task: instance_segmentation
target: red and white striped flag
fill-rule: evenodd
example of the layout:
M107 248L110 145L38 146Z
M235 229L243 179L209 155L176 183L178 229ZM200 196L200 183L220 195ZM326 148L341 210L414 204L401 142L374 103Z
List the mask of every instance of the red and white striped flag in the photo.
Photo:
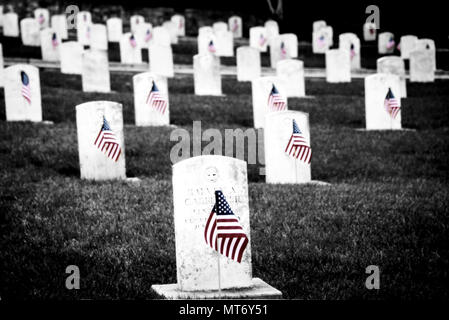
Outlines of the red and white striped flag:
M233 21L232 29L231 27L232 32L236 32L237 31L239 27L238 21L239 20L235 19Z
M287 101L278 91L274 84L273 83L268 100L268 106L271 111L281 111L286 109Z
M400 110L400 105L398 99L396 99L392 92L391 88L389 88L384 102L385 109L390 115L393 119L395 119Z
M27 74L23 71L21 71L21 79L22 85L21 92L24 99L30 104L31 104L31 91L29 78Z
M392 37L390 37L388 42L387 43L386 48L390 50L394 48L395 44L394 38ZM399 50L399 47L398 48Z
M41 26L45 21L45 18L43 14L41 14L43 13L39 14L38 21Z
M235 261L240 263L242 259L244 251L249 243L248 237L244 232L239 220L237 216L235 216L221 191L215 191L215 197L216 201L205 227L204 237L207 245L221 254Z
M285 43L283 42L281 42L280 49L281 55L281 59L286 59L287 57L287 51L285 45Z
M262 46L260 47L264 46L265 42L266 44L266 39L264 35L262 34L260 34L258 42L259 42L259 46Z
M109 125L104 116L103 118L103 123L99 133L94 143L100 151L104 152L108 157L117 162L121 154L121 148L118 140Z
M154 81L153 80L153 84L146 101L147 104L152 107L158 111L162 114L164 114L166 110L168 103L167 99L161 94Z
M214 45L213 40L211 40L208 45L208 51L212 53L215 53L216 51L216 49Z
M53 33L52 36L52 41L51 39L52 43L53 49L56 49L59 44L59 42L57 38L57 34L55 33Z
M285 151L288 155L301 160L308 164L311 162L312 151L310 146L302 135L302 134L295 120L293 118L293 132L287 145Z
M147 29L145 36L144 42L145 40L145 42L149 42L152 38L152 34L150 29Z
M135 39L134 35L131 35L129 39L130 43L130 44L134 49L137 45L137 43Z
M354 44L351 43L350 50L350 59L352 60L355 56L356 54Z

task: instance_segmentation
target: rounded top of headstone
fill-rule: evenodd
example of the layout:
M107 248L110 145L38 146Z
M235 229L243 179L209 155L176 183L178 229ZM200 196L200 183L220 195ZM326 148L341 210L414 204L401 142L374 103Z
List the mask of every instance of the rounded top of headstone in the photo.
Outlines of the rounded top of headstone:
M184 168L199 165L205 162L212 163L227 163L230 165L234 165L246 169L246 162L242 160L236 158L224 156L216 155L200 155L202 156L197 156L186 159L173 164L173 169L181 170ZM213 170L206 170L210 177L210 179L213 179Z
M279 60L276 65L276 69L284 67L284 66L290 68L295 68L302 69L304 64L305 63L301 60L295 59L282 59L284 60Z
M90 109L95 108L108 108L117 109L121 111L122 109L122 104L112 101L101 100L97 101L93 101L85 102L76 106L76 110L78 111Z
M29 74L31 72L39 72L39 68L29 64L14 64L4 69L5 72L13 72L16 70L20 71L23 70Z
M386 73L374 73L376 74L372 74L365 77L365 83L373 81L381 82L385 82L388 80L399 81L400 79L399 75Z
M310 114L305 112L293 110L283 110L285 111L270 112L265 115L266 121L268 121L271 119L275 119L285 117L291 117L295 118L297 116L305 117L308 119Z

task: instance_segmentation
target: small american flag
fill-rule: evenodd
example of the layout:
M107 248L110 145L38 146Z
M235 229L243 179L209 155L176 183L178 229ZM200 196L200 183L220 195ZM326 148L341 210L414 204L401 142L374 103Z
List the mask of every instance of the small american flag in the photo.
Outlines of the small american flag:
M152 107L158 111L162 114L164 114L166 110L167 106L168 103L166 98L161 94L154 81L153 80L153 84L146 101L147 104Z
M238 30L239 26L237 19L235 19L234 18L233 23L231 30L234 32L236 32Z
M104 152L108 157L115 161L118 160L121 153L121 148L119 142L114 133L111 129L108 123L103 116L103 123L99 133L94 143L100 151Z
M90 36L90 26L87 26L86 31L86 36L89 40Z
M83 15L83 19L86 23L87 19L87 14L84 13Z
M399 50L401 50L400 43L398 43L397 48L397 50L401 51Z
M393 37L390 37L388 42L387 43L386 48L389 49L393 49L395 45L395 42Z
M52 45L54 49L59 45L59 44L56 33L53 33L52 36Z
M130 43L130 44L134 49L137 45L137 43L135 39L134 35L131 35L129 39Z
M30 87L29 78L27 74L23 71L21 71L21 78L22 86L21 91L22 95L26 101L30 104L31 104L31 91Z
M321 48L325 46L325 39L324 35L321 35L318 39L318 46Z
M398 99L396 99L392 91L390 87L385 98L384 105L386 110L394 120L396 117L400 110L400 107Z
M183 19L180 18L179 20L178 29L182 29L183 27Z
M145 42L149 42L152 38L152 34L150 29L147 29L145 36L144 42L145 40Z
M369 28L369 32L372 36L375 32L375 29L371 27Z
M41 23L41 25L45 22L45 18L43 14L41 14L43 13L39 14L38 21L40 25Z
M351 61L355 56L356 54L354 44L351 43L350 50L350 55Z
M280 47L281 54L281 58L284 59L287 57L287 51L285 45L284 41L283 43L282 41Z
M272 85L272 89L270 92L268 100L268 106L271 111L281 111L286 109L287 101L278 91L274 84Z
M215 191L215 197L216 201L205 227L204 237L207 245L221 254L235 261L240 263L244 252L249 242L248 238L244 232L237 216L235 216L221 191Z
M212 53L215 53L216 51L216 49L212 40L211 40L208 45L208 51Z
M308 164L311 162L312 151L310 146L302 135L302 134L295 120L293 118L293 132L286 147L285 152L289 155L297 159L298 158Z
M259 44L261 47L264 46L265 42L266 44L266 39L263 34L260 34L259 40Z

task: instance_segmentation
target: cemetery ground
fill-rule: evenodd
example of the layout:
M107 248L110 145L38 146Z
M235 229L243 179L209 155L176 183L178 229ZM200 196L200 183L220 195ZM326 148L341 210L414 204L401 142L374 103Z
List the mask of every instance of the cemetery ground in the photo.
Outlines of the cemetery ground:
M349 84L331 84L322 79L306 79L307 98L289 98L289 108L310 113L312 159L312 179L330 182L330 186L302 185L268 185L259 173L261 164L248 165L249 195L253 276L259 277L282 292L285 299L329 299L448 298L449 242L448 148L449 140L449 80L440 80L427 84L408 83L409 97L402 101L402 126L417 131L356 131L365 127L363 79L354 79ZM62 75L58 70L40 69L43 119L53 121L51 125L6 122L4 108L0 108L0 203L1 211L0 230L2 257L0 261L0 298L109 299L156 298L150 290L151 284L176 283L176 270L170 150L178 142L169 140L173 127L135 127L132 88L132 73L111 73L112 94L82 93L80 76ZM108 100L123 103L125 146L127 176L141 178L140 185L124 182L93 182L80 180L75 117L75 105L92 100ZM244 130L252 127L251 84L238 82L232 77L222 77L224 97L202 97L193 95L193 79L190 74L169 79L171 124L192 131L192 121L201 120L202 129L215 128L221 130L240 128ZM365 267L376 264L381 269L380 290L367 290ZM80 290L65 289L66 268L69 264L80 267ZM0 90L0 104L4 106L4 94Z

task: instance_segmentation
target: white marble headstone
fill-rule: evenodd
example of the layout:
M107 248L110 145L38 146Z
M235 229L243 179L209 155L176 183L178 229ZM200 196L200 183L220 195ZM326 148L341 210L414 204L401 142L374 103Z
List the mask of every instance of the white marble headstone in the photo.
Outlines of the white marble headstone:
M5 78L4 71L4 65L3 52L2 45L0 42L0 88L4 86L4 76Z
M258 27L254 27L250 28L249 32L250 36L250 46L254 48L258 49L262 52L266 52L267 50L268 42L267 33L265 27L257 26Z
M255 48L247 46L237 47L236 53L237 57L236 56L237 80L240 81L250 81L257 78L261 76L261 55L259 50Z
M38 8L34 10L34 16L37 21L41 29L49 28L50 26L50 19L49 10L44 8Z
M178 42L178 28L174 21L169 20L171 21L165 21L162 26L168 31L170 38L171 45L172 44L177 44Z
M0 26L3 26L3 19L4 13L4 9L3 5L0 5Z
M221 81L220 68L220 62L219 57L209 54L198 54L193 57L194 81L194 89L196 95L222 95Z
M313 32L315 32L327 26L326 21L322 20L318 20L313 22Z
M287 99L287 86L284 79L280 77L273 76L263 77L252 80L252 100L253 110L254 128L263 128L265 124L265 115L272 112L280 112L270 110L268 103L269 98L273 85L275 86L281 96ZM288 109L288 103L285 108Z
M92 24L91 28L90 43L90 48L93 49L104 50L108 50L108 43L107 30L106 25L102 24Z
M435 78L435 73L434 54L432 50L422 49L416 49L411 51L409 56L410 62L410 82L434 82Z
M277 76L281 78L285 79L285 86L287 97L304 97L305 95L304 63L300 60L288 59L279 61L276 66Z
M430 39L422 38L424 39L419 39L416 41L414 50L425 50L430 52L430 54L432 57L434 68L435 71L436 69L436 49L434 40Z
M384 57L377 59L377 73L395 74L395 75L399 76L401 84L401 88L399 96L403 98L407 97L406 81L405 74L405 65L404 61L401 57L397 56L387 56L389 57Z
M201 54L216 54L216 52L213 52L209 51L209 45L212 40L212 42L216 51L217 49L217 41L216 37L214 33L204 32L202 32L202 33L198 35L197 40L198 53Z
M381 54L389 54L393 53L397 45L396 41L395 40L394 34L390 32L383 32L379 34L378 41L378 53Z
M226 23L222 21L218 21L218 22L213 23L212 28L213 28L213 32L215 33L219 32L223 32L228 31L228 27L227 23Z
M175 24L177 32L177 36L185 36L185 17L181 15L177 14L171 17L171 21Z
M419 38L413 35L404 35L406 36L401 36L400 41L400 47L401 57L404 59L409 59L410 52L415 49L415 46Z
M377 32L376 25L375 23L365 23L363 26L363 32L364 40L367 41L375 41L376 39Z
M40 34L41 50L42 56L42 60L47 61L60 61L60 50L61 40L55 30L50 28L46 28L41 30Z
M333 29L330 27L325 26L313 32L312 37L312 47L313 53L319 53L321 54L326 52L332 45Z
M110 81L109 64L108 59L107 52L98 50L84 50L82 57L82 86L83 92L110 92Z
M137 29L137 27L141 24L145 22L145 20L143 16L139 15L134 15L130 17L130 25L131 33L135 33Z
M159 27L154 27L152 30L153 35L152 36L152 40L151 42L155 44L166 45L171 45L171 42L170 35L166 28L165 28L158 26Z
M51 18L51 28L55 30L58 34L59 38L64 40L68 39L67 19L65 15L63 14L59 14L57 15L53 15Z
M3 35L6 37L19 37L20 33L19 32L18 14L11 12L9 12L3 15Z
M73 41L69 41L61 43L60 49L61 73L66 74L82 74L82 62L83 46L79 42Z
M331 49L325 52L326 76L326 81L331 83L350 82L351 80L351 64L350 57L347 50L343 49Z
M174 69L173 56L172 49L170 45L160 45L151 43L149 46L149 67L151 72L155 74L167 77L174 77Z
M32 18L25 18L20 21L20 25L21 35L22 44L26 46L33 46L37 47L40 46L40 28L39 24L36 19Z
M116 102L106 101L91 101L76 106L76 117L80 171L81 179L95 180L99 181L104 180L126 179L125 154L123 124L122 105ZM98 136L103 124L103 117L105 118L116 137L121 148L121 152L119 157L116 161L110 158L95 145L95 141Z
M209 34L213 34L214 31L212 27L210 26L203 26L198 28L198 35Z
M132 64L137 64L142 63L142 53L141 48L137 41L135 36L130 33L124 33L120 41L120 51L121 63ZM133 42L132 37L135 37Z
M215 38L216 52L217 56L222 56L229 57L234 56L233 35L231 31L219 31L215 32Z
M357 70L361 68L360 42L360 40L355 34L351 33L345 33L339 35L339 48L347 51L350 57L351 70Z
M289 50L288 45L288 43L281 37L283 36L278 36L276 37L271 39L269 50L270 50L270 64L272 68L276 68L276 66L278 62L279 61L292 58L291 54L291 50Z
M135 34L137 41L141 48L148 48L149 44L152 42L153 38L153 27L151 23L143 23L137 27L137 30Z
M106 23L107 27L108 37L108 41L116 43L120 42L123 32L123 28L122 19L121 19L117 17L113 17L108 19Z
M39 69L34 66L27 64L16 64L4 69L4 92L5 96L6 118L7 121L29 121L38 122L42 121L41 93L40 84ZM27 93L25 94L29 99L25 98L23 89L24 87L22 80L22 72L24 72L28 78Z
M384 104L389 88L391 88L393 94L398 100L399 106L401 103L399 95L400 89L400 79L398 75L377 73L366 77L365 78L365 107L366 129L369 130L384 130L401 129L401 110L394 119L393 119L387 111Z
M151 106L147 103L149 94L153 85L153 81L155 83L161 95L168 101L168 86L166 77L157 75L149 72L143 72L145 73L140 73L133 76L134 99L135 121L137 126L160 126L169 125L169 102L167 105L165 112L161 112Z
M280 35L279 32L279 27L277 22L273 20L267 20L264 25L266 32L269 45L271 45L271 41L275 39L276 37Z
M89 45L90 43L91 26L92 24L91 13L87 11L80 11L77 15L76 23L77 31L77 36L78 42L79 42L83 45Z
M231 16L228 20L228 26L229 30L232 32L234 38L242 38L243 34L243 31L242 18L238 16Z
M177 275L177 281L179 289L185 291L218 290L218 258L220 263L221 289L251 287L252 272L251 263L251 240L248 244L244 252L241 263L236 262L224 256L220 255L206 244L204 237L205 225L215 203L215 190L221 190L234 214L238 217L245 233L250 241L250 227L246 162L234 158L208 155L190 158L173 165L173 188Z
M311 147L309 120L309 114L297 111L282 111L267 114L265 118L266 123L264 129L265 171L267 183L283 183L285 184L306 183L311 181L311 166L308 160L304 161L312 151L302 151L297 159L285 152L293 131L293 121L294 119L302 135Z

